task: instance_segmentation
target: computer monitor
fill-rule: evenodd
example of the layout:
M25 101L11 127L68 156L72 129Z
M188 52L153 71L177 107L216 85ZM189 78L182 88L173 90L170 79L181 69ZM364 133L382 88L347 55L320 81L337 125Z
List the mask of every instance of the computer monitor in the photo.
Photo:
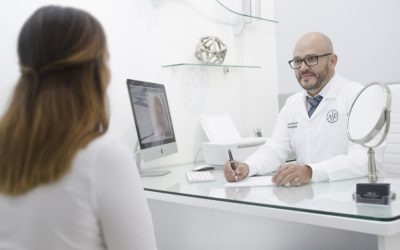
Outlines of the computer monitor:
M132 108L141 156L144 162L150 161L178 152L176 140L166 93L164 85L160 84L142 81L127 79L128 91ZM158 175L165 174L165 171L161 172L146 172L139 168L142 175Z

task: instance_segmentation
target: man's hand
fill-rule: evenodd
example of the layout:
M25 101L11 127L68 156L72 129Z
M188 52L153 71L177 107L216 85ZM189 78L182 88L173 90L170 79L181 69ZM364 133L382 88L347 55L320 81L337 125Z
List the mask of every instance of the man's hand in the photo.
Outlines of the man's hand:
M246 164L238 161L234 161L236 168L235 172L231 167L231 165L230 161L227 161L224 166L224 173L226 180L230 182L234 182L239 181L247 177L249 173L249 166Z
M305 184L310 182L311 180L312 174L312 170L310 166L304 165L292 164L288 164L286 165L282 165L273 176L272 181L277 185L291 185L293 186Z

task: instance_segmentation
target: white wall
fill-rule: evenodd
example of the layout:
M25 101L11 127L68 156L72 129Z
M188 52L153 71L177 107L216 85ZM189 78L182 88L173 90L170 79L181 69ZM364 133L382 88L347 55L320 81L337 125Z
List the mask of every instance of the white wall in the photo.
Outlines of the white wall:
M132 114L126 88L126 78L156 82L165 84L178 143L179 153L149 165L167 165L193 161L202 141L206 140L198 121L201 114L212 113L230 113L242 136L251 136L253 128L260 127L265 134L269 135L275 122L278 108L277 99L277 87L275 29L275 24L259 21L248 24L240 35L234 35L232 23L237 21L237 17L224 9L214 0L162 0L155 6L151 0L86 1L70 0L39 1L20 0L3 3L0 13L0 55L1 80L0 87L0 113L4 112L9 96L18 76L18 60L16 54L16 42L19 31L23 23L34 10L40 6L51 3L79 7L87 10L99 19L106 30L111 57L110 62L112 77L109 93L111 114L110 132L123 138L132 146L136 140ZM161 65L186 62L197 62L194 52L199 38L208 35L216 35L228 45L228 52L225 60L225 64L260 65L262 69L231 69L228 74L224 74L221 69L189 68L164 69ZM264 0L262 4L262 16L273 19L273 0ZM238 10L242 0L225 0L222 2Z
M328 35L332 40L335 51L338 55L337 71L344 77L365 84L372 81L393 82L400 80L399 62L400 50L400 35L399 31L400 15L400 1L396 0L334 0L276 0L275 5L275 12L276 18L280 22L277 26L277 46L279 93L291 93L299 90L300 88L287 62L292 58L293 48L296 41L303 33L311 31L319 31Z

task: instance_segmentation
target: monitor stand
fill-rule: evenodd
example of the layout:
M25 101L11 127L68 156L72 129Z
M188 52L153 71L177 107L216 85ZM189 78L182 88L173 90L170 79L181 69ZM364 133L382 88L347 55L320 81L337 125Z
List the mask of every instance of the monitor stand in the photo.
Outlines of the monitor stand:
M146 169L148 170L139 170L139 173L141 177L159 176L162 176L167 174L171 172L167 170L150 169Z
M137 168L141 177L161 176L162 176L167 174L171 172L169 170L153 169L149 169L143 170L141 167L142 159L139 149L138 151L139 145L137 142L135 149L136 162Z

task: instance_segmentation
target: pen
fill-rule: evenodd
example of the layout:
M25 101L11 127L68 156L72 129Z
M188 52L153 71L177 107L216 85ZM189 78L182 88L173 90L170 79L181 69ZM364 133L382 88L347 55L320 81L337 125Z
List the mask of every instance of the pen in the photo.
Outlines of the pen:
M228 148L228 153L231 166L232 170L236 171L234 170L236 170L236 168L232 154L231 150L229 149ZM237 177L236 172L235 173L235 179L237 182Z

